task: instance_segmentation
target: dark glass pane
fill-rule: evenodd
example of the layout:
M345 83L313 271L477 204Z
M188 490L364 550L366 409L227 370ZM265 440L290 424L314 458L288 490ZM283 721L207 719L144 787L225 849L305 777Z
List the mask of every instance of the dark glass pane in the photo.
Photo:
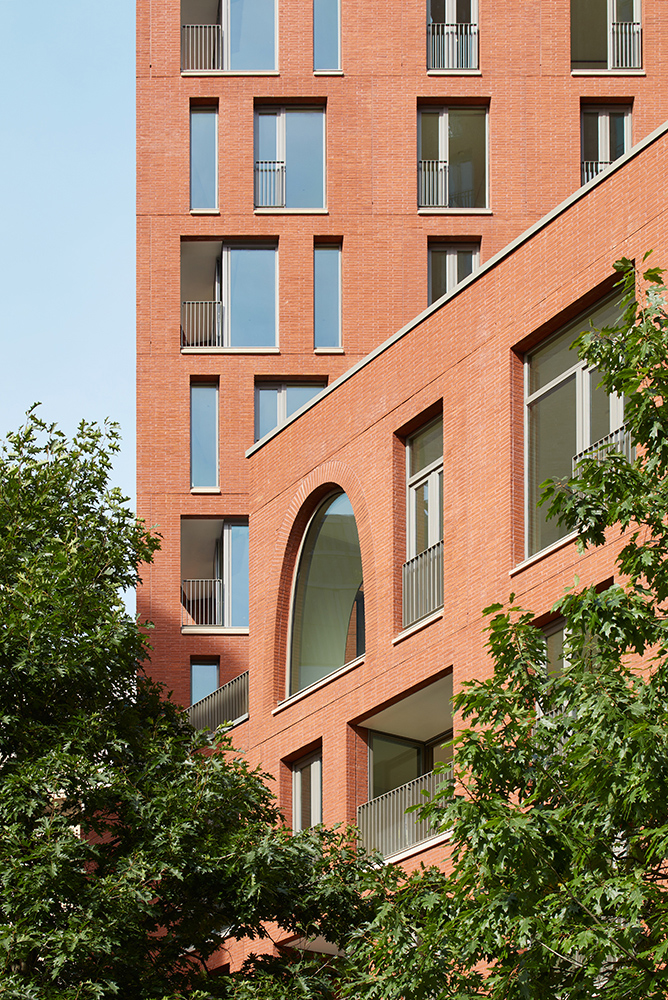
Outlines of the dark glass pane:
M430 292L429 299L430 305L447 292L447 251L444 249L432 249L430 253L430 263L431 267L430 280Z
M315 247L314 252L314 348L340 347L341 342L340 277L340 247Z
M217 209L217 110L212 108L192 108L190 119L190 203L192 209Z
M445 23L446 19L445 8L445 0L429 0L428 4L429 12L429 18L431 22L440 23Z
M450 108L448 115L449 142L448 157L448 180L449 206L463 208L486 207L486 108Z
M590 162L599 162L599 113L594 111L590 112L583 112L582 123L582 160Z
M191 385L191 487L196 488L216 487L218 483L218 468L217 429L218 414L217 399L217 387L210 385Z
M440 159L439 140L439 114L436 112L422 112L420 122L421 122L420 135L420 159L437 161Z
M275 31L274 24L275 0L230 0L230 69L238 71L269 70L275 69Z
M607 0L571 0L571 65L573 69L606 69L608 64L607 49Z
M374 733L372 737L372 759L373 763L372 786L372 798L386 793L420 776L422 769L422 747Z
M441 418L413 436L410 440L410 476L414 475L443 456L443 424Z
M572 471L572 459L576 452L576 382L574 374L529 407L529 457L528 482L529 554L539 551L564 535L565 529L558 525L556 519L546 520L546 508L536 506L541 494L541 484L548 478L570 476Z
M339 48L339 0L314 0L313 8L314 28L314 70L340 69Z
M615 6L614 19L618 22L634 22L634 0L615 0Z
M312 810L312 797L311 793L312 787L311 775L313 764L310 764L300 769L300 797L301 801L300 820L300 829L304 830L308 829L313 825Z
M610 112L609 117L610 147L610 161L612 162L624 154L625 150L625 116L624 112Z
M590 385L590 439L589 443L593 444L609 434L610 430L610 398L603 388L599 387L600 373L595 370L589 373Z
M470 250L461 250L457 252L457 283L461 282L466 277L472 273L473 269L474 253Z
M457 23L472 23L471 12L471 0L456 0L456 19Z
M416 555L426 550L429 546L429 505L428 482L425 482L414 488L413 493L414 500L415 538L415 550L413 555Z

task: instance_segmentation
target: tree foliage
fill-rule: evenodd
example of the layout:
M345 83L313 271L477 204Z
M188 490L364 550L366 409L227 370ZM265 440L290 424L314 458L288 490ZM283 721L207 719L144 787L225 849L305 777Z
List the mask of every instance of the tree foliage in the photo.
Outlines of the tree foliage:
M572 479L547 484L543 499L568 530L578 530L581 548L603 545L623 529L616 583L604 590L576 585L552 609L565 620L565 667L558 673L548 671L545 640L532 614L514 605L489 607L489 652L495 668L489 680L465 682L454 704L465 725L455 742L455 777L425 809L439 829L451 831L452 872L427 869L405 879L397 872L395 887L368 927L357 934L350 955L359 973L344 995L374 1000L530 1000L545 998L631 1000L665 997L668 989L668 627L668 317L661 271L653 267L637 279L631 262L622 260L624 318L617 328L583 333L579 339L580 356L601 371L605 389L624 395L626 423L638 452L633 462L611 451L601 460L585 457ZM643 290L636 301L636 280Z

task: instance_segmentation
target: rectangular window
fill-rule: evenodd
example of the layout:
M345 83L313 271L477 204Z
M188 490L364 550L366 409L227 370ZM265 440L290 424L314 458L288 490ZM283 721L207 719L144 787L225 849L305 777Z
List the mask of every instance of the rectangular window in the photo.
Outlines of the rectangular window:
M255 383L255 440L257 441L276 427L282 424L307 402L320 392L326 383L321 381L317 382L274 383L268 382Z
M257 109L255 116L255 206L294 209L316 209L325 207L325 113L323 108L277 108Z
M479 266L479 244L456 244L433 243L429 249L429 305L451 290L460 282L474 271Z
M339 70L341 65L340 52L340 0L313 0L313 35L314 57L314 71Z
M191 705L195 704L208 696L218 689L219 668L218 661L208 660L191 660Z
M609 396L599 386L600 376L597 370L587 368L573 349L573 342L580 332L592 325L598 328L615 325L620 315L619 299L614 296L578 318L525 357L526 453L527 555L532 555L562 538L566 529L557 524L556 519L546 520L546 507L536 507L541 495L541 483L550 478L571 477L576 456L596 444L601 444L610 436L610 447L616 447L616 436L623 424L623 400L616 396Z
M478 68L478 21L477 0L427 0L427 68L439 70L465 70Z
M337 348L341 347L341 246L315 245L314 250L314 349Z
M191 383L191 405L190 409L191 421L191 489L213 489L218 487L218 384Z
M425 771L425 759L424 746L419 743L378 733L371 733L370 748L371 765L370 770L370 798L375 798L412 781Z
M277 277L278 255L276 246L225 245L215 241L182 242L181 255L181 283L182 303L181 348L235 348L240 349L275 348L277 341Z
M623 106L583 106L581 117L581 183L585 184L626 152L631 146L631 108Z
M276 70L275 12L276 0L181 0L181 66L183 71L205 72L229 70L235 72L259 72Z
M314 754L295 763L292 768L293 820L293 832L308 829L322 822L322 759L320 754Z
M418 142L418 207L432 207L470 209L487 208L487 109L482 107L425 108L419 115Z
M217 148L218 116L216 107L208 107L192 106L190 112L190 207L192 211L215 211L218 207L218 164Z
M640 0L571 0L571 69L601 71L642 68L642 36Z
M181 523L182 626L202 626L214 628L247 628L249 623L249 600L248 563L249 545L247 521L229 519L187 518Z
M403 567L403 623L405 627L435 611L443 605L443 420L439 417L408 439L407 446L407 560Z

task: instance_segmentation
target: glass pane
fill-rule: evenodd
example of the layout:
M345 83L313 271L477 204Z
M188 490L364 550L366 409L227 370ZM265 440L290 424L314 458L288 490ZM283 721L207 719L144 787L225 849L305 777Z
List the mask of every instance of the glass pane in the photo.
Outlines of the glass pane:
M486 108L455 108L448 111L448 139L449 143L448 156L448 187L450 207L486 207Z
M595 162L599 161L599 116L597 111L587 112L583 112L582 123L582 160L590 162Z
M619 22L634 22L634 0L616 0L615 5L615 20Z
M217 403L217 386L209 385L191 385L191 487L196 488L214 487L218 486L217 437L218 410Z
M421 125L420 130L420 160L440 160L439 141L439 122L440 116L438 112L422 112L420 120Z
M272 249L231 248L230 253L230 347L275 347L275 333L276 295L275 286L276 252Z
M558 525L555 518L546 522L546 507L536 508L541 493L540 486L548 478L570 476L572 471L572 459L576 452L576 382L574 375L529 407L528 517L529 521L529 554L536 552L563 536L565 530Z
M599 329L608 326L614 326L620 317L620 306L618 297L613 297L578 318L563 328L561 333L533 352L530 357L529 394L533 393L578 363L577 352L571 349L572 342L580 333L593 327Z
M445 23L446 19L445 8L445 0L428 0L429 18L430 21L436 23Z
M411 556L415 556L424 551L429 547L429 506L428 481L425 482L414 488L412 492L414 507L414 513L415 535L413 551L411 552Z
M372 797L376 797L392 790L420 776L422 769L422 746L414 745L374 733L372 737Z
M571 0L571 65L573 69L607 69L607 0Z
M472 23L471 12L471 0L456 0L456 19L457 23Z
M339 0L314 0L313 6L314 28L314 70L340 69L339 46Z
M247 627L249 623L249 536L248 525L233 525L230 532L231 585L229 625L237 627Z
M230 0L230 69L239 71L260 70L275 70L275 43L274 30L275 0Z
M413 436L409 441L410 453L410 477L442 457L443 451L443 427L442 418L435 422Z
M196 662L191 662L191 704L194 704L218 689L218 663Z
M562 627L546 636L547 666L549 675L558 675L563 672L564 660L564 629Z
M190 118L190 204L192 209L217 209L217 112L215 108L192 108Z
M600 372L594 370L589 373L590 387L590 438L589 443L593 444L610 433L610 398L604 390L599 387Z
M274 386L269 387L262 387L256 388L256 411L255 428L256 440L262 437L276 427L278 423L278 388Z
M439 526L438 539L439 541L443 539L443 473L441 470L438 474L438 510Z
M472 250L459 250L457 253L457 282L459 283L473 272L474 254Z
M309 828L313 825L312 814L311 789L312 789L311 773L313 764L309 764L300 769L300 798L301 802L300 821L300 829L304 830Z
M257 144L256 159L266 161L277 161L277 128L278 116L275 114L259 113L257 116Z
M340 347L341 342L340 272L340 263L341 251L339 247L315 247L314 253L314 348Z
M319 508L310 525L301 551L293 609L291 663L291 693L298 691L326 676L346 663L346 650L353 635L356 650L364 650L363 601L359 598L362 587L362 566L357 529L350 501L344 493L328 500Z
M286 388L286 417L290 417L294 413L303 405L320 392L322 387L321 385L288 385Z
M609 117L610 147L610 152L609 156L611 162L623 155L625 151L625 112L610 112Z
M433 303L447 292L447 259L448 255L446 249L432 249L430 253L430 263L431 267L429 304Z
M285 205L290 208L315 208L324 206L324 112L319 111L286 111L285 118L286 173L286 188Z

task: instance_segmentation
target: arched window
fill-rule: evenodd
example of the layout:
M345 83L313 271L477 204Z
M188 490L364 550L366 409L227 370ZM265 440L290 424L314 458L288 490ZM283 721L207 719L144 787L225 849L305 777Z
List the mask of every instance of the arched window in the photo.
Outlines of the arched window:
M298 565L293 609L290 660L290 694L295 693L315 683L365 652L363 576L358 534L352 507L346 493L340 492L327 498L314 515L306 533Z

